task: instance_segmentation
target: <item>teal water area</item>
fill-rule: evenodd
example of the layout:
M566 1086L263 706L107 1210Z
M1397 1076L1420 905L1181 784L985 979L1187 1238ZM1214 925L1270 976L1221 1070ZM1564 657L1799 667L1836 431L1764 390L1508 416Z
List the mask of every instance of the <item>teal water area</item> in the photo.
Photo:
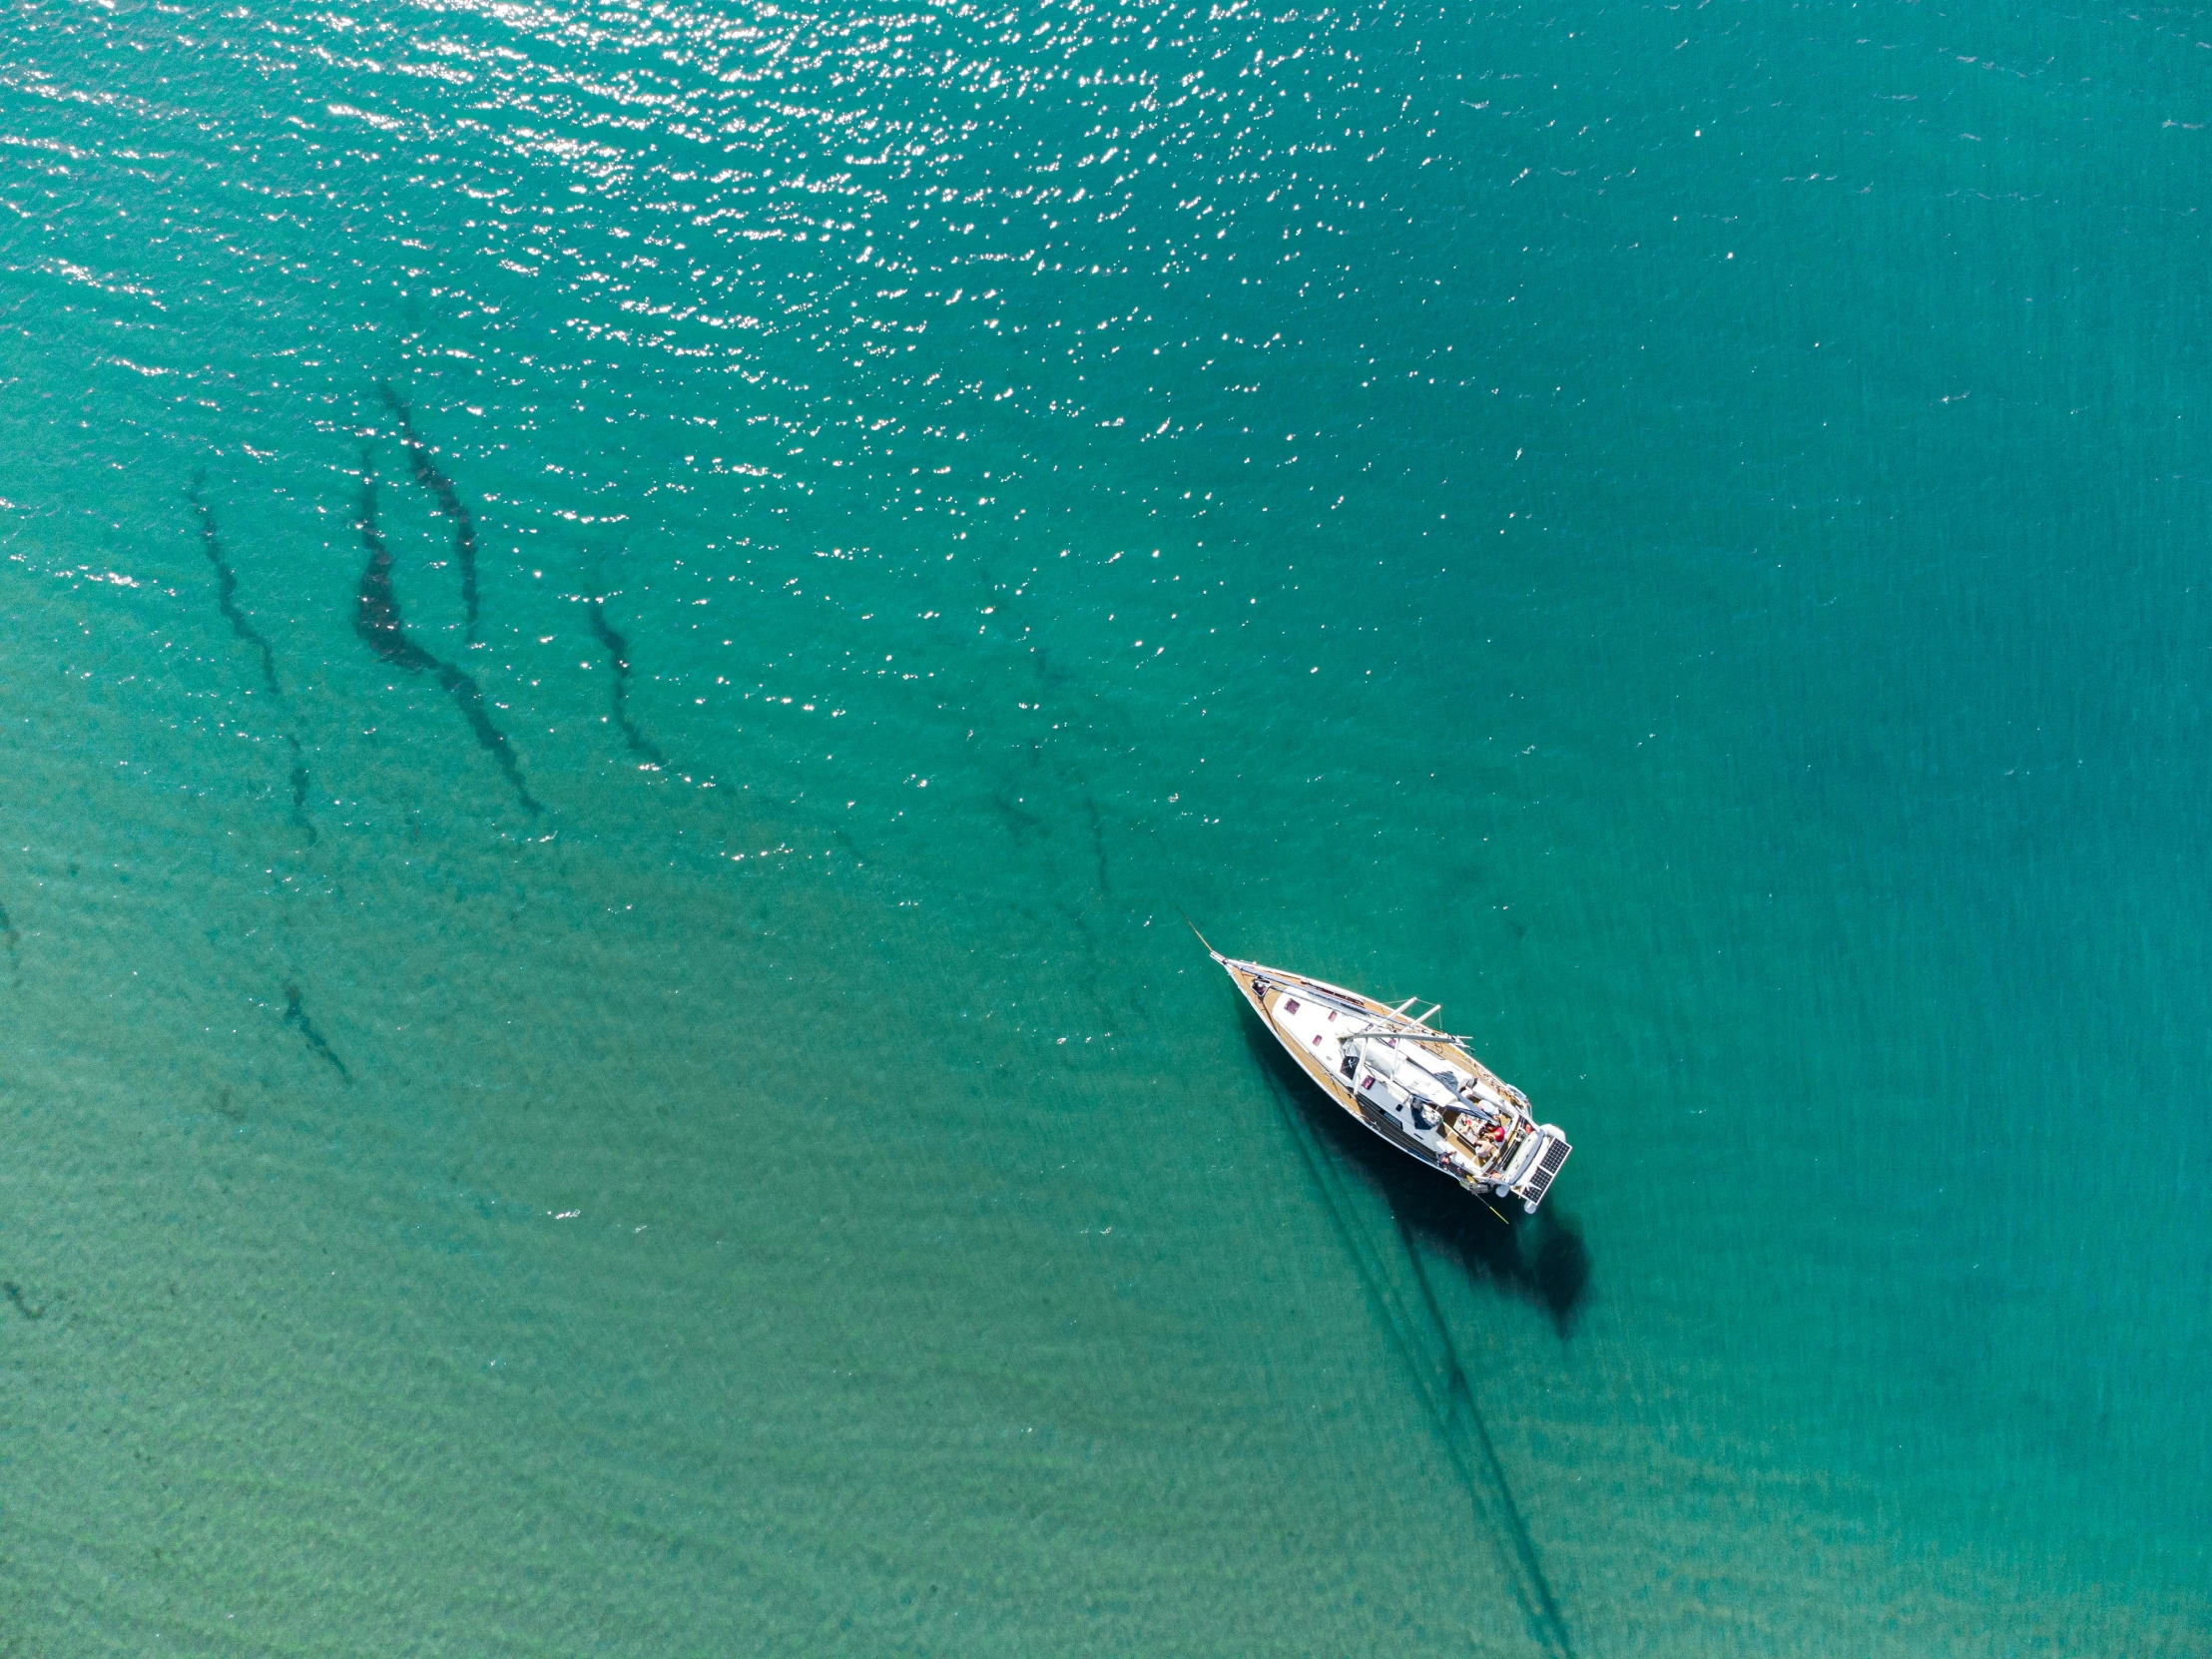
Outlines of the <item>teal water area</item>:
M2169 1655L2212 1653L2208 759L2212 314L2203 301L2212 56L2191 13L1950 7L537 6L26 4L0 21L0 1654ZM1333 1115L1260 1032L1177 912L1226 949L1397 998L1422 993L1577 1146L1542 1213L1506 1224Z

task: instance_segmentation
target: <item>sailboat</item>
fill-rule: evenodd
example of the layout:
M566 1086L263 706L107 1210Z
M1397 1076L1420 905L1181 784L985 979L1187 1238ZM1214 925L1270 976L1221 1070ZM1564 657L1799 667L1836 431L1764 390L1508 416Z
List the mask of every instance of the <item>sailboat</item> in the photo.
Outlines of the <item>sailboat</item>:
M1450 1176L1470 1193L1516 1199L1533 1215L1572 1149L1559 1127L1536 1122L1525 1094L1500 1079L1466 1050L1463 1038L1431 1027L1441 1003L1416 1017L1407 1015L1417 996L1392 1007L1353 990L1291 971L1222 955L1199 935L1213 960L1223 967L1267 1027L1317 1085L1364 1126L1401 1152Z

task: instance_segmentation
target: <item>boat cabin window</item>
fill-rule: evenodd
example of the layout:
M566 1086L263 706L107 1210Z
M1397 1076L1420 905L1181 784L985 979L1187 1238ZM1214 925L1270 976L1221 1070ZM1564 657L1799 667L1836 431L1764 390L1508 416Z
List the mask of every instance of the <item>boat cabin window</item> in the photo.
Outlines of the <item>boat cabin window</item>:
M1296 999L1287 998L1284 1003L1284 1010L1287 1016L1294 1016L1300 1011L1300 1004Z

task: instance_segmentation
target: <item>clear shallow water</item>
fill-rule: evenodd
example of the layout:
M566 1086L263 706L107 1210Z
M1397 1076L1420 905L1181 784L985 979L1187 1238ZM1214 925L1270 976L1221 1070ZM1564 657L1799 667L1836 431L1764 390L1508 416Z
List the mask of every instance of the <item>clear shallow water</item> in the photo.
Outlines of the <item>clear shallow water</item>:
M0 439L7 1308L0 1310L8 1640L43 1652L2200 1653L2208 1646L2207 1342L2205 751L2205 58L2185 21L1856 7L1801 12L990 11L72 10L26 6L6 22ZM1422 990L1578 1144L1541 1222L1508 1232L1320 1116L1181 927L1187 909L1221 946L1400 996ZM357 630L365 478L405 640ZM443 485L468 517L479 600L473 640Z

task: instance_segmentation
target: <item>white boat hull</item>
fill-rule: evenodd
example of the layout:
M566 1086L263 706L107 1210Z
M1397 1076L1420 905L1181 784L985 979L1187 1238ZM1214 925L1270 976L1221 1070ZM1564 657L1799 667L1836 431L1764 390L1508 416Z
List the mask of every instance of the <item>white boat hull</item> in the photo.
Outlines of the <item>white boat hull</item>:
M1472 1193L1519 1200L1527 1213L1535 1213L1572 1148L1557 1125L1536 1124L1524 1096L1482 1065L1454 1038L1402 1014L1365 994L1290 971L1223 956L1209 947L1269 1030L1320 1088L1358 1122L1401 1152L1451 1177Z

